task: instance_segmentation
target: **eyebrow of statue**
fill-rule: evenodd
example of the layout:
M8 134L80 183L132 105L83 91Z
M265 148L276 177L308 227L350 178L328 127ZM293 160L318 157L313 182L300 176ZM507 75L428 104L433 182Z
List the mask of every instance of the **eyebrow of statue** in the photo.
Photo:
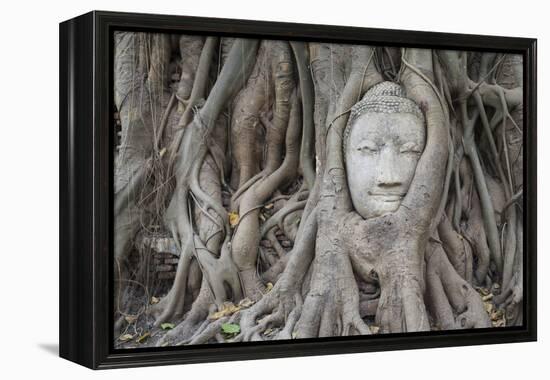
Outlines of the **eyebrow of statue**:
M405 143L410 141L412 142L419 143L421 144L424 140L425 142L425 135L421 134L415 133L413 131L407 130L409 131L401 131L401 132L394 135L394 139L396 142L400 142Z

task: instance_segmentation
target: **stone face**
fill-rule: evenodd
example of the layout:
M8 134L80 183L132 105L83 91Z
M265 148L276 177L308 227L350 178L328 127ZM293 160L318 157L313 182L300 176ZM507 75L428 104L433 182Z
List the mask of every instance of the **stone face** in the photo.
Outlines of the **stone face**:
M425 127L423 121L411 113L366 113L357 117L350 126L347 145L344 153L345 157L348 183L352 202L356 211L365 219L371 218L396 211L407 192L415 172L416 166L425 145Z

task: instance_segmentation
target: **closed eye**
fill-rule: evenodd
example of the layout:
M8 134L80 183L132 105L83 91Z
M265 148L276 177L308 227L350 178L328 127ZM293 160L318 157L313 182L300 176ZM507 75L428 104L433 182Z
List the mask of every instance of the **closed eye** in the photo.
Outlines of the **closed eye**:
M379 151L379 149L377 145L373 142L367 141L365 141L363 142L357 146L357 150L362 152L369 153L375 153Z
M362 152L369 153L374 153L378 152L378 148L377 147L365 146L361 146L356 149Z

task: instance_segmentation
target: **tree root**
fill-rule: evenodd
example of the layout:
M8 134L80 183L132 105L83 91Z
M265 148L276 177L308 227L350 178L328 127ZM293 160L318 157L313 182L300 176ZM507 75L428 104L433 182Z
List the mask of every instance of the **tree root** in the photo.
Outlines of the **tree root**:
M458 275L447 258L444 251L439 243L433 241L430 242L426 252L427 277L427 291L428 305L440 329L444 330L453 329L484 328L491 327L491 322L485 310L480 295L473 289L474 288Z
M523 237L523 228L520 222L516 224L517 231L516 232L518 249L514 258L514 271L511 279L501 293L495 297L495 303L500 307L506 310L507 325L521 325L523 321Z
M205 279L203 279L200 291L190 310L185 317L185 319L178 324L171 330L170 330L157 342L157 346L163 346L175 343L183 340L190 339L204 322L208 316L215 308L212 302L212 298L211 293Z
M294 330L295 338L303 338L335 336L362 335L370 335L370 330L360 316L359 309L359 295L357 285L353 273L351 263L348 256L330 241L328 236L318 234L316 245L322 251L317 251L312 270L312 276L309 291L304 301L302 311Z
M262 227L260 233L261 236L264 236L274 228L277 227L281 230L286 233L285 228L283 222L290 214L305 208L307 200L301 201L291 201L287 202L283 208L282 208L269 219Z
M254 185L246 192L241 201L239 209L240 218L238 227L234 234L231 247L233 259L239 270L243 287L244 295L254 301L258 300L261 296L263 287L260 282L256 272L257 248L259 244L260 237L259 214L258 205L262 205L281 185L287 182L295 175L299 159L299 151L297 146L300 140L301 127L300 122L301 118L296 94L294 93L291 98L292 107L290 113L290 119L286 137L286 155L281 166L270 175Z
M459 275L469 283L472 283L473 269L472 249L469 241L453 229L452 224L445 214L438 225L438 233L448 258ZM486 277L479 276L484 280Z
M266 294L255 304L251 308L241 311L241 332L236 339L243 340L245 336L248 338L261 333L256 327L257 321L266 315L277 313L282 313L284 320L289 321L291 316L293 320L298 318L302 307L301 294L301 283L309 267L315 253L315 237L317 233L317 213L314 209L303 223L305 223L303 229L298 234L296 243L291 252L287 254L290 258L284 272L271 291ZM281 333L286 337L289 333L289 327L284 327L281 325L276 327L282 328Z

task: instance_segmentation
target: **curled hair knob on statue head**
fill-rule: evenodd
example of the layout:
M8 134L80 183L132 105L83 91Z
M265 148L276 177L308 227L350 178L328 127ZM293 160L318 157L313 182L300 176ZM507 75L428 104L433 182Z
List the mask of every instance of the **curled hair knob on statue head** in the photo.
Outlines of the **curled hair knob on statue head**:
M414 101L406 97L404 89L399 84L388 81L384 81L370 88L364 95L362 99L351 108L351 113L344 131L343 150L345 151L348 143L350 127L357 118L362 115L368 113L407 113L412 114L419 118L424 125L425 119L421 109Z

